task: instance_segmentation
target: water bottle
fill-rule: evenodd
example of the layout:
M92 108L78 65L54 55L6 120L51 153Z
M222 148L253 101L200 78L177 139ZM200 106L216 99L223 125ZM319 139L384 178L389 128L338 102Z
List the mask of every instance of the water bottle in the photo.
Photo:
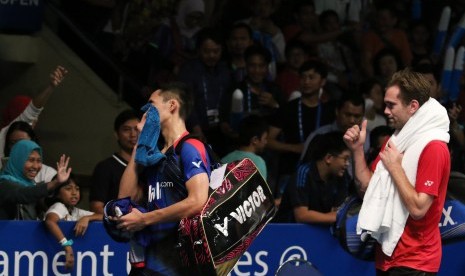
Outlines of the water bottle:
M243 93L240 89L236 89L233 93L232 95L231 110L231 127L236 131L238 131L239 123L242 118L243 114L243 97L244 97Z

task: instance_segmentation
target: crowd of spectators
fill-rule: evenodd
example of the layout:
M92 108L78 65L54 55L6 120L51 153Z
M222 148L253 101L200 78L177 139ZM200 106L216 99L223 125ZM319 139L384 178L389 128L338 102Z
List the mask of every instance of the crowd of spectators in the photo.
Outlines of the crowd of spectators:
M384 139L392 133L384 113L384 87L394 73L407 66L427 76L431 83L431 97L437 98L448 108L451 124L451 140L452 170L465 172L464 138L463 125L465 118L462 107L465 97L461 96L453 104L442 97L440 74L443 67L444 54L433 54L433 42L442 9L447 5L452 7L448 35L451 35L465 9L464 1L421 1L420 11L413 3L418 1L356 0L295 0L291 1L269 0L236 1L184 0L173 1L83 0L61 2L62 8L80 28L142 83L143 89L129 93L137 110L151 93L162 84L172 81L180 81L186 83L193 97L193 111L187 121L188 130L207 142L220 157L230 160L231 155L248 152L260 160L260 169L275 193L277 205L290 184L295 185L296 174L304 168L312 168L325 161L325 154L334 155L334 148L339 142L324 145L325 139L312 139L335 131L343 132L354 124L360 124L364 118L368 120L368 132L375 136L367 139L366 150L374 159ZM127 112L128 119L115 124L115 131L122 149L106 161L123 171L137 136L134 126L139 118ZM328 171L331 176L344 176L344 195L350 192L352 184L345 184L348 176L353 182L352 161L346 158L338 166L347 171L347 175ZM91 196L93 211L100 212L107 197L104 190ZM95 181L102 175L103 161L96 170ZM337 156L347 150L342 147L336 150ZM314 150L329 147L319 155ZM243 122L238 122L251 116L255 119ZM262 130L264 125L269 126L266 135ZM117 184L117 177L106 182ZM332 205L324 208L333 213ZM459 85L463 91L463 77Z
M115 118L114 131L119 148L114 154L96 164L90 181L89 212L76 207L81 197L79 185L70 174L69 159L64 155L58 160L56 168L42 164L42 152L33 129L44 106L55 89L65 78L67 70L59 65L51 74L49 85L33 99L18 95L7 106L2 115L0 138L0 183L4 190L0 199L0 219L43 219L45 214L45 224L66 252L66 267L74 267L73 240L66 240L57 223L60 219L77 221L75 231L77 236L84 234L90 221L102 219L105 203L118 197L121 177L127 166L139 137L140 108L150 94L164 84L174 81L186 83L192 98L192 112L186 119L187 130L209 145L224 163L244 158L251 158L272 189L279 212L273 221L330 224L336 221L337 209L349 195L358 195L353 158L349 149L343 141L343 132L367 119L367 136L364 147L368 165L376 159L380 150L394 130L385 114L384 97L385 87L394 73L406 67L424 75L430 82L430 95L447 108L450 122L451 171L465 173L465 113L461 110L465 102L465 95L461 92L457 99L450 99L441 85L445 50L433 54L433 42L442 9L446 6L453 7L447 37L451 36L465 10L465 1L337 0L221 0L183 0L149 1L121 0L61 1L62 7L79 28L141 83L142 89L126 91L126 99L134 108L122 112ZM54 193L54 203L48 211L44 200L50 193ZM463 92L465 80L463 73L455 85ZM94 66L94 70L104 79L107 75ZM461 38L458 47L465 46L465 39Z

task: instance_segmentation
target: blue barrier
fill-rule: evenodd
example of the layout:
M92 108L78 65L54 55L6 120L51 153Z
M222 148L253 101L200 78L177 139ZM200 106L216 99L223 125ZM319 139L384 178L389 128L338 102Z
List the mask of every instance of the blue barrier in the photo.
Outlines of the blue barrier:
M66 237L74 239L75 268L71 271L64 270L64 255L58 243L46 229L42 222L30 221L0 221L0 275L126 275L129 270L129 264L127 260L128 244L114 242L108 237L101 222L92 222L84 237L74 237L73 232L74 222L59 222ZM251 275L274 275L280 264L291 258L300 258L308 260L320 270L323 275L375 275L374 263L356 259L343 250L331 235L328 227L322 227L297 224L270 224L262 232L238 263L231 274L240 276ZM443 258L439 275L465 275L465 255L463 251L465 240L443 245Z

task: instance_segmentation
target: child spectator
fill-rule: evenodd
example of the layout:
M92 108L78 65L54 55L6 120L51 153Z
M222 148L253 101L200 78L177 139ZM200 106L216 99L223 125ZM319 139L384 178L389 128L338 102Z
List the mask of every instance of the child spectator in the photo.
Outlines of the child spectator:
M67 240L61 229L58 225L58 221L76 221L76 224L74 228L75 235L76 237L84 235L88 227L89 221L102 220L102 214L97 214L76 207L80 200L80 187L72 175L68 180L56 188L52 200L54 202L49 208L45 214L45 225L52 235L56 238L64 249L66 258L65 267L69 269L72 269L74 265L74 256L72 247L73 243L72 239Z
M264 119L256 115L250 115L242 120L239 127L238 145L238 149L228 154L221 159L221 163L227 163L245 158L251 159L257 167L264 179L267 179L267 168L264 159L258 155L263 152L267 143L268 131L268 126Z

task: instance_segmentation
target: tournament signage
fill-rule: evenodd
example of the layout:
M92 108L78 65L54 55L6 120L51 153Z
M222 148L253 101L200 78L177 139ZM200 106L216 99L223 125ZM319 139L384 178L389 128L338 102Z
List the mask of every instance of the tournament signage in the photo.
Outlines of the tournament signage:
M47 230L43 222L37 221L0 221L0 275L112 275L116 276L128 275L130 268L128 260L128 244L115 242L106 233L101 222L92 222L83 237L73 237L74 222L60 222L60 226L66 236L74 240L73 248L75 256L75 267L71 270L64 269L65 257L61 247L55 239ZM342 249L337 240L331 235L328 227L319 227L300 224L268 224L248 249L242 256L232 271L230 275L247 276L257 276L274 275L280 265L290 259L296 258L308 260L324 275L340 275L375 276L374 262L363 261L355 258ZM439 275L456 276L465 275L465 255L463 251L465 241L461 240L443 244L443 256ZM457 222L452 209L450 220Z

